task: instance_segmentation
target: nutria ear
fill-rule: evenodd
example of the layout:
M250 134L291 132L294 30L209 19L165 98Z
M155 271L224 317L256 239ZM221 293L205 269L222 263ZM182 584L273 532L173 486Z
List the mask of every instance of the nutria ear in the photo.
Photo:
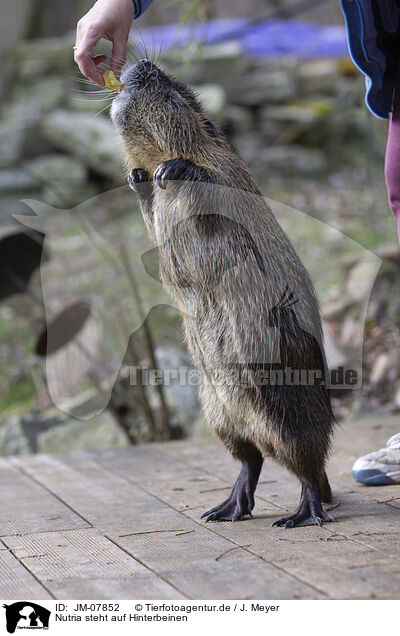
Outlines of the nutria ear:
M216 130L215 126L210 120L206 120L204 123L204 125L208 133L213 136L215 135Z

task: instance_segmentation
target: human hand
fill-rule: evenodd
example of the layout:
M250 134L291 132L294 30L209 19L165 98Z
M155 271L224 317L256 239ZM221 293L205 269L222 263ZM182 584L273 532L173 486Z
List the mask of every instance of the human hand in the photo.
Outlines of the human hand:
M93 55L93 50L98 41L102 38L106 38L113 43L111 62L111 68L116 76L120 77L120 70L125 61L127 44L134 11L134 4L132 0L97 0L93 8L78 21L76 43L74 51L74 58L82 74L100 86L104 86L102 74L96 66L107 59L107 55Z

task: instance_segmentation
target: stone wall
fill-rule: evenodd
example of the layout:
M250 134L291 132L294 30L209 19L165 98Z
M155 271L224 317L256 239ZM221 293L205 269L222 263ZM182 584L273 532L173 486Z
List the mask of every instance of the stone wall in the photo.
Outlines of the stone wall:
M364 133L352 110L355 100L360 100L362 81L354 75L350 63L338 60L324 60L313 62L299 62L293 59L251 59L243 57L234 42L200 50L189 64L182 64L182 54L164 56L162 64L195 87L210 113L225 129L259 179L284 170L286 174L316 175L328 169L334 157L332 153L341 143ZM5 60L5 97L0 122L0 219L6 220L11 208L15 213L20 198L42 198L56 205L66 205L60 193L68 192L67 200L73 205L105 189L121 183L121 162L119 146L107 114L107 102L95 94L95 88L78 82L79 75L72 59L73 35L62 38L23 42Z

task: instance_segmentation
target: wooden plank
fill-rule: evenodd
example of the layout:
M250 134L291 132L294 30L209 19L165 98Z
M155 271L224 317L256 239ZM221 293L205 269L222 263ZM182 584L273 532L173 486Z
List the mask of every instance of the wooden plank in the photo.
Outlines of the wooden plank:
M0 459L0 536L7 536L13 534L20 534L54 530L70 529L87 527L90 525L41 486L15 468L6 459Z
M253 598L265 597L267 581L269 598L323 598L319 592L290 576L215 533L208 527L202 527L170 505L169 500L161 501L157 492L153 494L126 479L124 471L119 475L104 468L87 453L60 458L41 456L24 459L24 469L77 511L84 511L85 517L116 544L189 596L196 598L243 598L244 591ZM149 446L134 450L137 462L129 460L129 453L122 453L137 481L142 482L144 473L150 474L148 462L155 469L162 456L149 457ZM185 464L175 467L168 457L163 462L169 466L168 479L176 489L175 494L179 496L181 479L190 480L193 470ZM162 481L165 472L158 474L158 482ZM220 484L219 480L213 479L212 484Z
M208 529L197 528L191 532L156 535L152 534L139 537L132 536L117 540L129 552L137 556L156 571L162 574L165 579L172 582L193 598L250 598L281 599L304 598L312 599L325 597L313 589L259 559L257 555L252 555L241 548L240 544L235 545Z
M0 598L4 600L40 600L51 599L52 597L49 593L6 548L0 548Z
M285 531L280 528L271 528L270 523L277 517L277 511L272 509L265 512L255 508L255 519L237 524L225 523L208 525L212 531L238 545L246 546L246 550L260 557L333 598L396 598L400 593L399 556L398 513L394 509L343 491L340 496L340 506L335 512L338 522L334 524L326 524L323 528L311 527ZM183 475L182 460L193 461L193 478L200 478L204 469L223 473L225 458L218 462L219 451L209 445L204 445L200 448L167 444L170 457L157 456L157 468L162 472L157 477L143 481L146 489L164 501L167 497L170 504L181 508L187 516L198 521L199 513L209 502L209 494L199 487L200 482L196 482L197 494L190 484L187 473L179 491L167 470L171 460ZM99 461L129 479L137 479L137 474L132 468L134 462L127 452L122 456L107 451L99 456ZM291 499L299 497L293 493L293 485L280 467L274 466L273 471L277 479L275 485L281 498L283 492L290 492ZM160 449L151 450L148 446L141 451L142 461L146 463L149 474L152 463L149 456ZM227 492L221 491L221 500ZM386 572L391 572L389 579Z
M3 541L12 550L15 555L57 598L76 599L126 599L147 598L151 599L166 598L170 599L185 598L176 589L157 576L102 535L97 529L87 529L5 537Z
M25 471L41 484L50 490L72 508L84 516L92 525L113 536L123 535L135 532L166 530L170 529L180 531L192 528L190 521L170 507L123 478L100 467L88 453L79 453L68 456L41 455L15 459L15 465L23 465Z
M97 460L122 476L126 476L135 483L151 490L153 484L157 483L158 493L162 495L163 501L171 501L176 508L182 511L195 506L198 520L204 511L227 497L237 476L239 469L238 463L233 460L223 447L215 444L199 444L187 442L164 443L165 449L159 445L140 446L125 450L121 453L110 450L94 455ZM296 508L301 490L298 481L285 470L273 462L267 462L262 473L256 495L255 515L271 513L271 522L281 516L286 509Z
M392 543L385 546L383 542L379 544L375 539L382 536L373 533L393 531L396 520L396 511L387 511L383 519L378 523L379 511L373 502L360 501L349 495L342 498L340 518L336 524L328 524L322 528L312 527L287 530L266 526L260 518L246 524L246 529L237 529L237 524L219 524L217 529L219 533L233 541L247 541L250 551L261 556L271 563L314 585L333 598L397 598L400 594L399 534L390 536ZM368 512L364 509L371 503L371 507ZM373 536L367 536L366 532L371 532Z

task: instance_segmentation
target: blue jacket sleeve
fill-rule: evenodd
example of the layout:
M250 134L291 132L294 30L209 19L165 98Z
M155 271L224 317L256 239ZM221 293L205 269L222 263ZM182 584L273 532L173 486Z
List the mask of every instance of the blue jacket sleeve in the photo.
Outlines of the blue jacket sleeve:
M134 0L134 8L135 6L134 13L134 19L138 18L151 4L153 0Z
M350 54L355 64L365 76L366 82L366 104L373 114L382 119L388 118L391 111L398 63L398 40L400 32L400 10L397 2L386 0L341 0L341 6L344 14Z

